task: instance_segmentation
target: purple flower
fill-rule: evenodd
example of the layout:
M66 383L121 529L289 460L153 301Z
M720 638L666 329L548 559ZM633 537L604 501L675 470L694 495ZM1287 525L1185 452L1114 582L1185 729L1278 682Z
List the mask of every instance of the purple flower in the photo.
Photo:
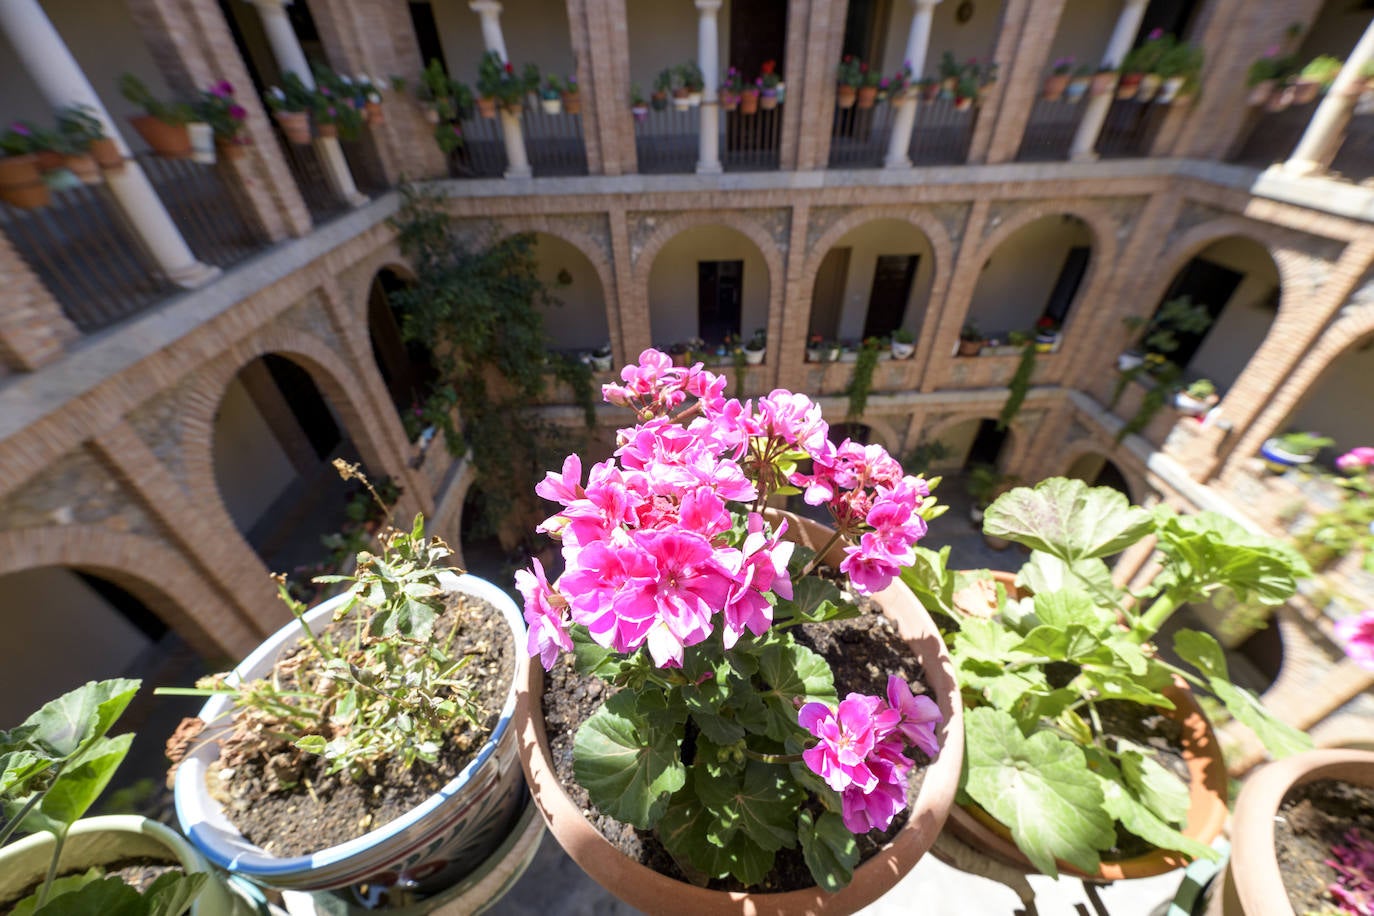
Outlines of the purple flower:
M242 106L235 104L229 107L228 112L229 116L235 120L242 121L246 119L247 112Z
M23 122L14 122L9 129L15 133L27 137L32 135L31 129Z
M226 80L221 80L212 87L211 92L214 95L221 98L228 98L232 96L234 92L233 85Z
M1147 38L1151 41L1158 40L1163 37L1164 33L1162 29L1157 27L1149 32Z
M533 559L533 572L521 569L515 573L516 586L525 599L524 617L529 627L527 650L531 656L538 655L545 670L551 670L560 650L573 651L573 644L565 626L564 617L566 601L553 590L548 583L541 562L537 559Z
M1336 622L1334 632L1337 641L1341 643L1347 656L1360 667L1374 671L1374 608Z
M843 791L853 786L864 792L870 792L877 786L879 778L869 767L868 758L878 740L875 730L891 731L898 716L890 709L879 711L884 706L880 698L851 693L833 710L821 703L814 702L803 705L798 716L799 724L820 741L803 753L803 761L835 791Z
M943 717L936 703L926 695L914 696L909 684L896 675L890 675L887 688L887 698L890 706L902 716L897 729L908 742L932 758L938 753L939 746L935 731L936 727L943 722Z

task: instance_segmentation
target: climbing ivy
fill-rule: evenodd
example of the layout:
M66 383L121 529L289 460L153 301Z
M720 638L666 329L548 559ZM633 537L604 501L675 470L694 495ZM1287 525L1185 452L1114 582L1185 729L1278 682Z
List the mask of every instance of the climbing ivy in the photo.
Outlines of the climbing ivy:
M853 375L847 391L849 400L847 417L857 420L862 418L871 389L874 372L879 359L880 352L879 341L871 337L864 341L859 351Z
M997 429L1001 431L1007 429L1018 413L1028 391L1036 363L1037 347L1035 340L1031 338L1023 345L1019 364L1008 384L1009 394L997 421Z

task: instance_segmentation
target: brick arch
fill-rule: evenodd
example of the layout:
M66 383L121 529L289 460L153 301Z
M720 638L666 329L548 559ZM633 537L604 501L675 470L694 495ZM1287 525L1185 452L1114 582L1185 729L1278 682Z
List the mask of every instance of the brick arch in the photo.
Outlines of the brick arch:
M1140 301L1147 313L1152 313L1178 274L1190 261L1216 242L1237 237L1253 242L1268 254L1279 276L1280 290L1280 313L1283 313L1285 304L1284 291L1299 288L1298 279L1294 274L1298 267L1289 259L1276 252L1277 237L1269 238L1264 237L1272 234L1268 226L1239 217L1226 216L1192 227L1156 259L1161 270L1151 272L1153 277Z
M637 317L643 322L645 340L650 339L651 316L649 302L649 285L653 264L663 248L684 231L704 226L719 226L737 231L753 242L762 256L768 272L768 337L770 341L782 341L782 319L786 285L783 253L776 242L761 224L742 214L729 211L694 211L676 215L660 224L635 258L632 269ZM773 364L769 377L776 380L778 359L772 355L776 349L770 346L767 362ZM632 320L630 316L622 315L622 320Z
M1347 308L1343 314L1323 332L1314 345L1276 391L1243 438L1238 441L1233 454L1249 456L1257 452L1261 443L1274 434L1301 402L1312 393L1328 369L1341 357L1374 335L1374 303Z
M539 215L504 219L498 225L497 239L502 240L521 233L540 233L554 237L576 248L592 265L600 282L608 326L612 339L613 352L621 353L622 348L619 318L619 298L616 287L614 270L606 254L591 235L581 230L566 225L551 217ZM632 358L626 353L622 360L628 362Z
M1066 340L1069 332L1075 325L1086 324L1091 315L1079 323L1079 317L1086 314L1079 304L1100 298L1113 278L1109 265L1117 264L1121 247L1116 236L1117 226L1111 214L1103 205L1090 201L1073 199L1037 202L1025 205L1001 221L994 230L981 240L974 265L980 280L982 268L1001 245L1023 228L1043 218L1054 216L1072 216L1080 219L1087 228L1091 243L1088 269L1068 310L1068 320L1064 329ZM978 289L978 280L974 281L966 309L971 308Z
M204 656L241 658L266 635L225 601L190 564L184 555L163 542L140 535L112 530L98 525L69 525L57 527L29 528L0 532L0 576L43 567L62 567L99 576L128 591Z
M416 277L416 271L408 258L402 254L398 242L393 241L370 253L359 263L350 267L347 280L340 276L341 294L347 309L356 316L360 316L365 326L368 299L373 282L382 270L389 269L413 281Z
M882 220L894 220L905 223L922 234L931 245L933 256L931 290L931 301L937 300L937 293L948 281L954 258L954 245L942 223L927 210L909 206L870 206L849 213L842 217L823 233L811 247L799 279L800 288L809 299L824 256L848 233L870 222Z
M995 414L986 414L979 411L952 417L939 422L931 430L922 432L921 437L923 442L938 441L945 432L967 423L980 423L984 420L996 421L999 417ZM1022 435L1017 422L1013 421L1007 429L1002 451L1004 462L1009 461L1017 452Z
M208 516L211 525L221 530L237 532L237 528L226 507L216 479L213 455L214 419L228 387L243 368L258 358L272 353L292 360L303 368L339 416L345 433L357 448L367 469L373 474L387 473L397 480L404 480L404 460L395 458L385 447L388 442L380 421L346 382L354 374L333 349L317 337L296 330L269 329L224 351L189 382L182 436L186 485L189 500ZM258 560L257 567L265 576L267 569ZM248 554L257 559L256 553L248 549Z
M1126 482L1128 488L1127 497L1133 505L1138 504L1138 500L1148 489L1143 479L1131 468L1110 454L1110 448L1095 442L1082 442L1070 448L1059 461L1059 471L1054 476L1066 477L1077 461L1087 456L1099 456L1116 468Z

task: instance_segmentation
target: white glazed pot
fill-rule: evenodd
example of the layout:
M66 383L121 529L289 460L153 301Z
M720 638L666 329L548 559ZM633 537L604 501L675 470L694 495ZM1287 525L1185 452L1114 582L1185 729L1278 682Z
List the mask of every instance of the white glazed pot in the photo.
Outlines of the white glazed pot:
M516 736L510 725L516 702L516 685L524 682L527 663L522 615L511 598L495 585L473 576L441 572L441 584L446 590L463 592L488 601L499 609L513 633L515 672L493 733L465 769L426 801L404 815L356 839L306 855L285 858L274 856L244 838L206 789L206 774L219 758L216 733L226 728L233 697L214 696L199 714L208 724L201 743L178 767L174 788L176 813L183 832L214 865L272 888L315 891L366 883L376 885L412 884L423 894L435 893L462 879L491 855L511 830L525 798L525 785L517 757ZM232 681L260 678L269 673L278 656L300 638L299 624L294 619L257 648L230 675ZM305 621L315 632L323 629L347 597L342 594L306 612Z

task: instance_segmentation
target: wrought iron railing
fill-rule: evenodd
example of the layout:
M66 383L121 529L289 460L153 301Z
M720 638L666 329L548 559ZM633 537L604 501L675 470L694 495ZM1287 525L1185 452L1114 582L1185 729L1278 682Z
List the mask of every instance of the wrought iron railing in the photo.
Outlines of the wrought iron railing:
M1286 161L1290 156L1311 120L1318 103L1314 101L1308 104L1293 105L1277 111L1255 108L1250 116L1252 127L1245 141L1232 158L1236 162L1261 168Z
M954 99L937 99L917 102L915 126L909 149L910 160L916 165L959 164L966 162L978 114L978 105L967 105L961 109Z
M1352 181L1362 182L1374 176L1374 99L1370 99L1369 112L1356 114L1349 122L1343 141L1330 166L1330 171Z
M1096 150L1103 158L1119 158L1140 157L1148 155L1156 130L1169 109L1169 104L1131 100L1114 99L1109 108L1096 144Z
M721 160L726 171L753 171L776 170L780 167L781 139L784 105L768 109L761 108L753 114L744 114L740 111L725 112L722 121L724 135Z
M1086 99L1074 103L1065 99L1051 101L1039 97L1034 104L1024 132L1017 159L1021 161L1047 161L1067 159L1073 140L1086 107Z
M355 184L361 193L371 196L377 196L391 189L376 146L376 142L371 136L363 135L351 140L341 140L340 144Z
M329 179L324 166L313 144L299 144L288 141L278 128L276 132L283 157L313 220L318 223L332 218L350 209L349 205L339 196Z
M483 178L502 177L507 169L507 160L499 117L486 118L473 111L459 125L463 138L462 144L448 155L449 177L460 178Z
M828 164L832 168L875 168L883 165L897 108L885 102L865 108L855 105L848 108L835 107Z
M639 172L646 174L693 173L699 154L700 111L694 106L681 111L668 107L661 110L650 109L642 118L635 118L636 152Z
M138 313L176 290L143 247L106 185L96 184L51 191L48 205L27 210L0 203L0 226L18 252L60 304L68 318L83 332L93 332ZM191 249L201 261L223 267L232 266L269 243L235 191L214 166L183 160L167 160L144 154L138 160Z
M541 105L526 104L522 118L522 125L528 156L534 176L572 176L588 174L582 115L564 112L553 114L544 111Z

